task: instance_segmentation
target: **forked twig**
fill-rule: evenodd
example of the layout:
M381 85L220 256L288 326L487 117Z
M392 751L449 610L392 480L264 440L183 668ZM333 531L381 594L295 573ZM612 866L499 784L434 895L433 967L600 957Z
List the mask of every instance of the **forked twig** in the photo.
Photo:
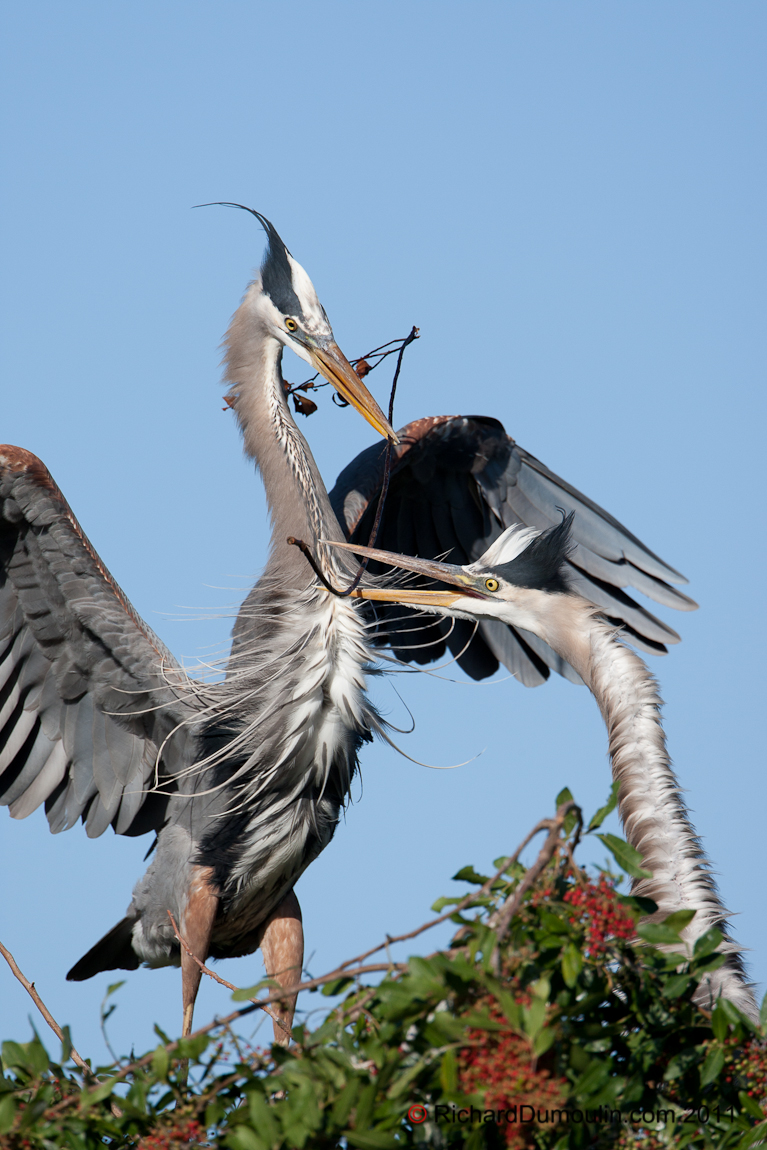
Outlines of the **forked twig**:
M33 1000L38 1009L49 1026L64 1045L64 1035L61 1028L55 1020L41 998L33 983L28 980L18 966L13 956L0 941L0 953L5 959L14 975L22 985ZM92 1069L69 1042L70 1054L73 1061L88 1075L92 1074Z
M560 842L560 834L568 814L574 810L581 817L580 807L572 800L561 804L554 819L542 820L526 840L527 843L539 830L548 829L549 834L534 864L528 869L512 895L508 898L490 922L496 932L495 959L496 972L500 974L500 945L508 930L512 919L519 909L524 896L551 860Z
M289 535L287 543L299 548L321 582L327 590L337 597L348 597L356 590L369 564L369 557L362 558L357 572L349 586L341 591L331 584L314 558L309 547L303 540ZM378 501L373 525L368 543L368 547L375 547L388 491L391 472L392 440L387 439L382 486ZM413 326L410 333L402 342L399 352L390 395L388 419L392 425L395 394L405 349L415 340L419 338L419 329Z

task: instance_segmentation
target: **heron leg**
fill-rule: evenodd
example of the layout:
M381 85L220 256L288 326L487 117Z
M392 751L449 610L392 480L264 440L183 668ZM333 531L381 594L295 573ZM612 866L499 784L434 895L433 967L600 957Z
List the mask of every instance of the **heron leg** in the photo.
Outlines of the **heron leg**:
M301 910L295 892L291 890L267 919L262 932L259 943L268 977L274 979L282 989L290 990L300 982L303 965L304 945ZM294 994L272 1005L275 1042L286 1046L290 1044L292 1022L298 995Z
M210 940L219 902L217 890L212 883L212 870L208 867L195 867L180 925L180 932L194 955L204 962L208 955ZM181 951L183 1018L182 1037L191 1034L194 1006L202 974L200 967L182 946Z

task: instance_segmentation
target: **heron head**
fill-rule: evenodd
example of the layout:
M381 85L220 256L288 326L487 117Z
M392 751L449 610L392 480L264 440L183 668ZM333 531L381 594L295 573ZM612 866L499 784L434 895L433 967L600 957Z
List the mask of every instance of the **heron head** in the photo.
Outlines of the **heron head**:
M398 439L380 407L354 371L336 342L325 310L306 271L292 256L271 222L254 209L237 204L224 204L248 211L260 222L266 233L268 242L258 278L251 286L242 304L250 319L271 337L292 350L330 383L348 403L355 407L380 434L396 443Z
M475 562L463 566L425 560L372 548L340 543L332 544L394 567L413 572L451 588L363 587L354 592L358 598L418 607L428 612L471 619L490 618L533 631L539 631L542 607L554 595L566 595L570 590L567 580L565 562L570 548L571 512L560 524L543 532L517 525L507 528Z

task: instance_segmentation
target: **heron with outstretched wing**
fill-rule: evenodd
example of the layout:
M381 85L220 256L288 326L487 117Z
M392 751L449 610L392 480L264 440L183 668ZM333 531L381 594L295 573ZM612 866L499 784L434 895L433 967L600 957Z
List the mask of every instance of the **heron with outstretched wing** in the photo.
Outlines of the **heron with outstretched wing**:
M261 946L268 972L288 988L300 980L304 939L293 884L332 837L356 767L358 748L380 724L364 693L364 670L371 656L358 604L328 594L285 538L291 530L312 539L343 538L310 450L290 413L280 362L287 346L321 373L384 436L397 440L385 416L339 349L312 283L267 220L255 213L267 232L268 248L259 276L250 286L227 332L227 398L265 485L274 528L268 563L237 617L225 681L211 684L192 680L137 614L96 553L43 464L28 451L0 446L0 800L20 819L44 803L52 831L62 831L82 818L89 836L99 836L110 824L120 834L156 833L156 847L125 916L67 975L77 981L107 969L180 964L182 968L184 1032L189 1034L201 968L176 937L169 910L194 957L246 955ZM283 1041L293 1011L289 999L274 1030ZM354 564L335 564L330 551L321 548L341 579Z

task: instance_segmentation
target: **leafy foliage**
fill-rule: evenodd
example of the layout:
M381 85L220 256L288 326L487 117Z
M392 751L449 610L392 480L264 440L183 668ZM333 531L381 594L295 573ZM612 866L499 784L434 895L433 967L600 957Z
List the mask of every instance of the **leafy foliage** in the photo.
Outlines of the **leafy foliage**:
M662 923L640 923L655 905L618 892L615 875L588 875L572 857L581 821L567 793L559 810L559 845L523 898L505 933L498 926L498 909L519 890L527 871L518 861L497 860L502 872L493 882L467 866L455 877L481 887L470 903L451 914L457 930L450 949L410 960L374 985L346 981L346 996L314 1031L297 1026L291 1049L254 1050L226 1029L160 1046L130 1066L115 1064L84 1077L69 1064L68 1031L59 1064L52 1060L40 1040L3 1043L0 1085L0 1146L9 1150L89 1150L106 1146L167 1150L213 1145L238 1150L351 1147L361 1150L394 1150L399 1147L619 1148L645 1150L668 1146L746 1148L767 1140L767 1045L763 1031L725 1000L702 1012L691 1001L698 983L721 963L719 931L710 930L688 956L678 933L689 920L689 912L670 916ZM621 866L633 874L639 863L615 836L600 836ZM324 992L340 993L342 981L328 981ZM610 803L589 824L596 832ZM459 905L451 897L435 905Z

